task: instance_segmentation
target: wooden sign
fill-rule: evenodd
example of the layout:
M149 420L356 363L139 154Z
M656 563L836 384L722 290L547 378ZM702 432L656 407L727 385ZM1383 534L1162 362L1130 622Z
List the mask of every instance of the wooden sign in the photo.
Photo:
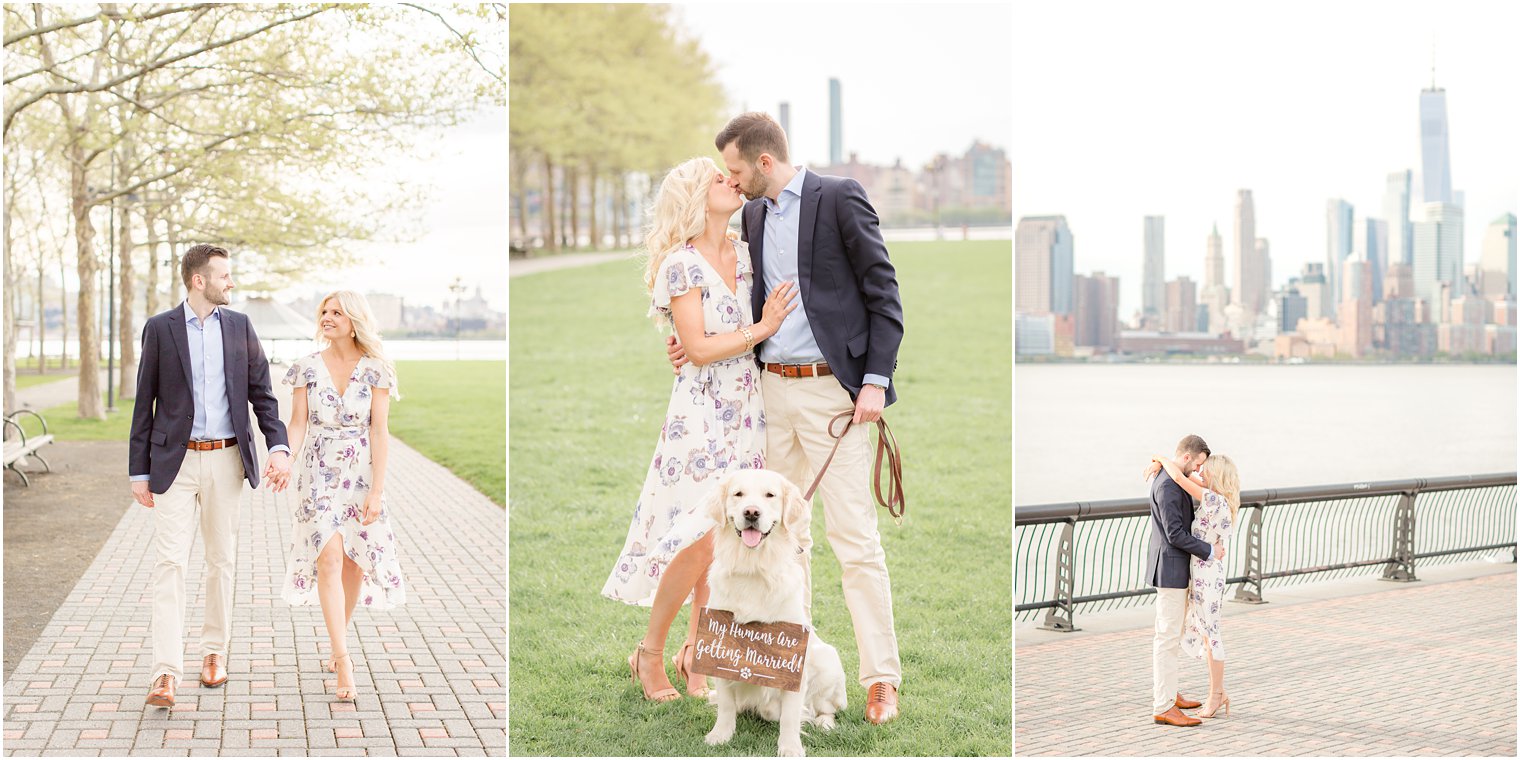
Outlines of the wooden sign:
M807 627L793 623L736 623L731 612L703 607L700 615L692 671L704 675L795 692L800 691L809 633Z

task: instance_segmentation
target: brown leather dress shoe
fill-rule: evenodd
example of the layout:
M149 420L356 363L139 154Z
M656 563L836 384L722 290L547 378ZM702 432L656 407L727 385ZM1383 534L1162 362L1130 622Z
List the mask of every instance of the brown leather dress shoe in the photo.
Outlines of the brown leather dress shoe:
M1200 707L1203 703L1196 701L1190 700L1177 693L1175 700L1175 707L1182 709L1194 709Z
M1177 707L1173 706L1164 713L1153 716L1154 723L1183 727L1187 727L1200 725L1203 722L1199 719L1188 716L1181 712Z
M218 654L209 654L204 657L200 677L201 685L208 687L216 687L225 683L228 677L225 665L225 656Z
M175 702L175 682L173 676L167 673L154 680L154 684L146 700L146 704L153 706L172 708Z
M869 686L865 715L868 722L876 725L880 725L890 721L898 716L897 689L887 682L878 682Z

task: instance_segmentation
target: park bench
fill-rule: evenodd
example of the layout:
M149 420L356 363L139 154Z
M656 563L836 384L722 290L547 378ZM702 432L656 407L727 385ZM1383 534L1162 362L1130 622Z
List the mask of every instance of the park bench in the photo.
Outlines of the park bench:
M41 462L47 472L51 472L51 467L38 452L42 447L52 443L53 437L48 431L46 420L37 412L30 410L20 410L3 418L4 426L3 461L5 469L15 472L21 479L24 486L29 486L29 477L19 467L29 456ZM42 433L28 437L18 418L25 414L32 415L41 423Z

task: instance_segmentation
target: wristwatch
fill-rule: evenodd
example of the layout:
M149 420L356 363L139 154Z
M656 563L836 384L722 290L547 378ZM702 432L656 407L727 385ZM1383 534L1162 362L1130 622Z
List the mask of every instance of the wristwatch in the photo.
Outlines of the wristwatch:
M887 390L887 387L879 384L873 383L865 383L864 385L877 388L884 392Z

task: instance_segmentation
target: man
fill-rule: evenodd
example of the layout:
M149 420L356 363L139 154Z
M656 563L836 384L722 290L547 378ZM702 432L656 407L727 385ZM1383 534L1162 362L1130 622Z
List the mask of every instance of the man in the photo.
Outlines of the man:
M1190 531L1194 506L1193 499L1162 469L1151 483L1151 534L1147 562L1148 583L1156 588L1156 618L1153 645L1153 721L1174 726L1196 726L1203 721L1182 713L1181 709L1196 709L1202 703L1185 699L1177 690L1177 663L1180 656L1187 588L1190 577L1190 555L1206 560L1224 559L1225 551L1222 545L1211 545L1193 536ZM1188 435L1179 442L1173 460L1187 476L1201 467L1211 450L1200 436Z
M751 111L733 118L714 140L730 175L729 183L750 199L742 211L741 230L760 281L753 289L753 314L762 313L765 294L782 282L798 283L802 306L787 316L777 334L757 346L765 404L767 465L805 488L822 467L835 443L828 430L830 419L852 409L854 422L820 483L828 539L841 566L842 583L860 654L860 684L867 689L866 719L878 725L897 717L901 669L895 634L889 578L869 487L871 450L867 428L897 396L891 381L904 328L895 273L878 228L878 218L861 185L852 179L822 176L789 164L787 138L778 124L766 114ZM810 540L803 557L809 583L806 606L811 614ZM679 365L685 355L671 340L672 361Z
M206 609L202 632L202 685L213 688L227 681L226 658L230 642L239 504L244 480L256 489L259 479L247 410L251 404L271 454L265 476L276 491L284 488L290 473L290 452L263 350L246 316L223 308L234 285L227 250L203 243L189 248L181 262L181 276L189 292L183 303L148 319L144 326L138 388L131 429L129 470L133 500L154 511L154 597L152 614L153 682L146 704L172 708L183 664L185 574L198 517L206 561Z

